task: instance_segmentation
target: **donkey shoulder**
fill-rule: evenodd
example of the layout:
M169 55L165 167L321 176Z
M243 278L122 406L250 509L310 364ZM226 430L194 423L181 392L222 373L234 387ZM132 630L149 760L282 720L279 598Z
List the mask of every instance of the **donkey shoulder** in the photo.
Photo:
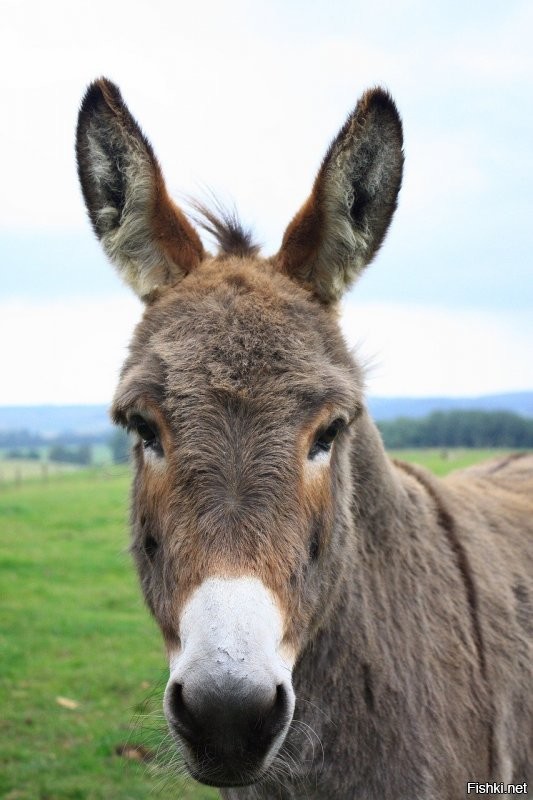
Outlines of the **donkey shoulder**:
M533 504L533 453L525 452L516 452L506 454L454 472L449 476L452 481L463 479L467 481L473 479L498 485L516 494L524 494L530 497Z
M444 481L447 487L463 496L471 496L489 516L499 522L504 529L510 526L519 516L522 533L528 532L533 546L533 453L517 452L503 456L451 473Z

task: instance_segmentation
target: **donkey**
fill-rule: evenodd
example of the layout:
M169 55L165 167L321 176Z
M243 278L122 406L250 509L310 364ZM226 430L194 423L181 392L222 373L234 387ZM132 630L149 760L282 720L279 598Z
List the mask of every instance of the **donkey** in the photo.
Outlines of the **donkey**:
M326 153L309 198L286 229L279 252L266 259L234 214L205 208L200 222L219 242L216 256L205 251L195 227L169 197L155 154L113 83L101 78L88 88L78 117L77 152L79 176L92 226L118 272L146 304L114 397L112 417L135 434L131 521L133 554L147 604L161 628L171 668L163 705L171 733L194 779L220 788L225 799L458 800L477 785L533 782L533 456L514 455L438 480L421 468L390 460L365 408L362 370L348 350L338 327L338 301L380 248L397 204L403 165L401 120L390 96L380 88L365 92Z

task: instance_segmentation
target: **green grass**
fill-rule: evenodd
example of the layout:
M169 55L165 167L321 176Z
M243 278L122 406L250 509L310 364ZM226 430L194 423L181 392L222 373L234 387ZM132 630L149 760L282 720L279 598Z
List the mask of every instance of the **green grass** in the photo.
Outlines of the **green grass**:
M40 446L35 448L0 448L0 485L21 480L27 477L52 477L65 472L85 468L75 464L50 461L48 457L50 446ZM92 466L99 467L111 465L113 460L111 448L105 443L91 444L91 450ZM36 450L40 454L40 459L22 458L10 458L8 452L14 449L20 449L27 454L27 450Z
M72 464L57 463L28 459L8 459L4 458L0 460L0 489L6 485L19 483L28 479L35 479L43 481L49 480L65 474L80 470L79 466Z
M163 765L164 755L145 764L117 755L117 748L126 745L147 747L151 753L156 752L166 732L161 715L161 697L166 679L167 669L159 632L143 606L127 549L127 501L130 473L123 466L98 470L73 470L43 482L42 476L28 472L19 483L0 483L0 595L2 599L0 709L0 797L6 800L134 800L157 797L203 800L219 797L215 791L174 776ZM495 451L449 451L445 459L441 451L408 451L393 455L423 464L440 474L493 455ZM68 709L58 697L76 704Z
M425 467L437 475L444 476L453 470L465 468L484 460L500 456L511 451L498 449L438 448L434 449L389 450L390 455L397 459L419 464Z
M93 464L97 465L108 464L112 463L112 453L110 448L107 444L101 443L91 445L92 457Z
M0 489L0 555L2 607L0 709L0 797L9 800L131 800L160 796L200 800L219 796L214 791L175 777L152 761L144 765L117 755L116 749L123 745L144 746L154 753L165 733L163 720L158 715L141 721L139 713L159 714L167 670L159 632L142 605L130 559L127 553L127 500L129 477L124 469L119 473L76 472L46 484L30 481L19 486ZM65 708L57 698L75 702L76 708Z

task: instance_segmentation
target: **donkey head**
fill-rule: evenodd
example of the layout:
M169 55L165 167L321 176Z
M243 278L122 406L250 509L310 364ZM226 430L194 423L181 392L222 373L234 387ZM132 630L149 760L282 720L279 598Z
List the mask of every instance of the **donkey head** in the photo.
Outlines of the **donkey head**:
M352 490L348 448L362 411L362 377L345 346L336 320L336 302L378 250L396 206L403 164L401 122L391 98L381 89L366 92L327 152L308 200L290 224L277 255L264 259L234 219L207 213L205 225L219 238L219 253L206 253L194 228L169 198L153 151L113 84L103 78L89 87L78 118L77 149L79 175L91 222L110 260L147 306L135 333L113 403L113 419L135 432L135 475L132 502L133 551L146 601L161 628L168 652L171 673L164 698L165 716L194 778L218 786L246 785L263 778L285 740L296 704L291 672L336 599L336 577L344 571L343 544L351 533L349 511Z

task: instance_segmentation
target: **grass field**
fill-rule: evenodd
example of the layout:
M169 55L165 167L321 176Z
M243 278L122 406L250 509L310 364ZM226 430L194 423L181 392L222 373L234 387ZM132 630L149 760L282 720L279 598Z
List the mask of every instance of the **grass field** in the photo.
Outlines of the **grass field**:
M4 485L9 485L20 483L29 479L39 479L43 482L74 471L79 471L80 467L74 464L54 463L47 463L43 461L27 459L12 459L2 458L0 461L0 488Z
M6 453L7 448L0 448L0 489L3 484L19 482L29 477L41 478L45 480L66 472L70 472L85 468L75 464L55 462L48 459L49 447L36 448L40 453L40 459L22 458L10 458ZM91 448L92 464L96 467L111 465L112 461L112 454L110 448L104 444L93 444Z
M173 778L157 764L166 758L140 763L133 759L154 754L164 738L164 724L159 716L139 717L139 713L160 715L160 701L167 674L160 636L142 605L127 550L127 473L123 468L119 473L75 472L43 484L37 479L0 491L0 558L2 595L0 730L1 747L0 796L6 800L133 800L155 796L202 800L218 796L216 792ZM116 753L127 745L124 758Z
M71 470L45 482L37 475L27 475L21 483L0 485L0 591L2 599L0 713L0 797L6 800L131 800L154 797L206 800L217 797L217 792L174 776L166 766L165 727L161 715L161 696L168 673L159 634L142 604L127 549L127 516L128 472L124 467L97 471ZM486 451L450 451L445 458L439 450L394 454L423 463L441 474L455 467L467 465L493 453Z
M440 448L441 449L407 450L400 450L390 451L390 455L397 459L420 464L439 476L444 476L453 470L465 468L484 460L492 458L510 451L491 449L479 449L457 448L450 449Z

